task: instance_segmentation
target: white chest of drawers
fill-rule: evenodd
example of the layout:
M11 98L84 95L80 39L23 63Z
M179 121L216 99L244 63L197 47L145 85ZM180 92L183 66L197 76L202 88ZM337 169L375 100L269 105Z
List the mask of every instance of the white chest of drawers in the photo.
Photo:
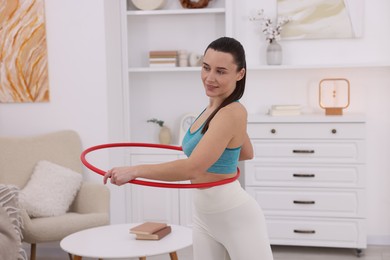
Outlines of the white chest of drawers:
M365 210L365 120L363 115L345 116L334 116L313 115L309 116L278 117L262 116L250 116L248 122L248 133L252 141L255 154L254 159L245 162L245 188L257 201L262 208L266 218L271 244L278 245L316 246L356 248L360 252L362 248L366 248Z

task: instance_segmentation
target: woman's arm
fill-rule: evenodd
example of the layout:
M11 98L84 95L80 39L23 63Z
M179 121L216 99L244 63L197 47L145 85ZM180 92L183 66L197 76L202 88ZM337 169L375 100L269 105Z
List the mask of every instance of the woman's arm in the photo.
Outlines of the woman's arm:
M104 177L104 183L107 183L108 179L111 178L111 183L118 185L122 185L136 178L143 178L155 180L170 181L190 180L195 183L207 181L210 176L208 176L207 169L216 162L235 135L239 132L244 122L237 123L243 118L242 109L240 113L235 113L230 109L223 108L219 112L213 119L209 126L208 130L204 135L193 151L190 157L186 159L181 159L164 163L132 166L116 167L108 171ZM241 143L233 145L241 145Z
M115 167L108 171L104 176L103 181L106 185L108 178L111 178L111 183L118 185L122 185L136 178L143 178L155 180L168 181L192 180L197 177L202 176L202 169L198 167L196 163L195 163L189 158L185 159L181 159L164 163L155 164L151 164L131 166Z
M204 135L193 151L190 157L185 159L181 159L164 163L118 167L116 167L110 170L105 174L103 181L105 185L110 177L111 184L122 185L136 178L144 178L154 180L171 181L190 180L195 183L199 183L206 179L207 183L207 170L222 154L231 139L236 126L235 121L225 117L230 117L229 113L224 112L216 115L209 127L208 131Z

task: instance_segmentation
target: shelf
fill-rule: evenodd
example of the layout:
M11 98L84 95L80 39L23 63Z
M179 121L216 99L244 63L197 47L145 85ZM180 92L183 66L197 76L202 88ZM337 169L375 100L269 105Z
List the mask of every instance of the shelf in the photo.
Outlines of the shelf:
M358 64L335 64L301 65L269 65L249 66L248 70L256 71L267 70L290 70L313 69L333 69L356 68L390 68L390 64L386 63L360 63ZM162 68L154 67L155 68L147 67L133 67L128 69L128 73L133 73L146 72L144 73L153 72L199 72L202 67L171 67L167 68L161 67Z
M181 9L161 10L153 10L149 11L135 10L128 11L125 13L129 16L140 16L161 15L181 15L202 14L214 14L225 13L225 8L206 8L202 9Z
M366 121L366 116L363 114L352 113L350 114L346 113L345 115L339 116L327 116L323 114L305 114L293 116L272 116L264 114L248 114L248 123L263 123L265 122L276 123L280 122L303 123L318 122L316 123L347 122L351 123L355 122L362 123Z
M248 70L288 70L309 69L332 69L339 68L337 69L346 68L369 68L382 67L386 67L390 68L390 63L384 63L379 62L377 63L367 63L345 64L318 64L288 65L248 65Z
M128 71L129 73L133 73L146 72L144 73L153 72L199 72L201 69L201 67L167 67L169 68L163 67L152 67L154 68L148 67L137 67L135 68L129 68Z

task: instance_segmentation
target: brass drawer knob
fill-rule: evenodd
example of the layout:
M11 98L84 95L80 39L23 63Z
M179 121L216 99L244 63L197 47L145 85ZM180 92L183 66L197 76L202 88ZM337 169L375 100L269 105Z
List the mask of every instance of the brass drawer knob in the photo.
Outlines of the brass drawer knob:
M337 130L336 129L332 129L331 132L332 134L336 134L337 132Z
M276 132L276 128L275 130L274 128L269 131L273 134L277 133Z

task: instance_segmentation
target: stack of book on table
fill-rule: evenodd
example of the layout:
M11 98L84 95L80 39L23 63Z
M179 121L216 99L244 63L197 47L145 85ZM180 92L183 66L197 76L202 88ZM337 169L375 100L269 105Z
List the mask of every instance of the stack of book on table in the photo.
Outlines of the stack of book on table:
M301 106L299 105L272 105L269 111L269 115L274 116L281 116L296 115L300 115L301 113Z
M171 226L167 225L166 223L152 222L146 222L144 223L136 226L130 229L130 233L132 233L136 235L136 239L139 240L159 240L164 237L170 233L171 233Z
M162 51L164 50L159 51L155 50L157 51L150 51L149 54L149 66L152 67L176 67L178 55L178 52L174 50L170 51Z

